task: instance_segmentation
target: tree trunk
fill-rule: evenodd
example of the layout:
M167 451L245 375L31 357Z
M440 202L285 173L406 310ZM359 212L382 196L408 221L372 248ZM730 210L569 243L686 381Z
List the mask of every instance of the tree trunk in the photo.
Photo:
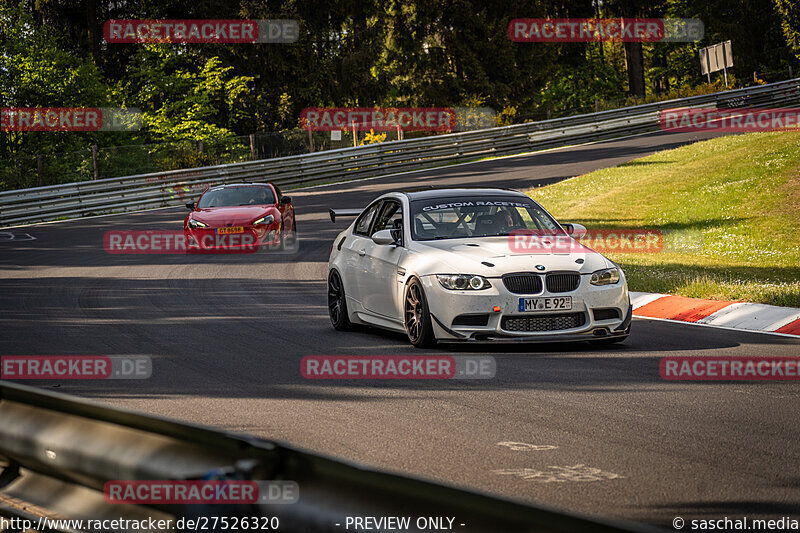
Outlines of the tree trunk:
M652 66L658 69L658 74L652 77L651 82L651 87L654 94L660 94L658 93L668 92L670 88L668 75L665 74L667 65L667 60L666 53L662 51L655 51L652 60Z
M629 88L630 95L645 98L645 85L642 44L639 42L625 42L624 45L625 52L626 68L628 76Z
M95 66L100 67L99 33L98 31L97 0L86 0L87 33L88 45Z

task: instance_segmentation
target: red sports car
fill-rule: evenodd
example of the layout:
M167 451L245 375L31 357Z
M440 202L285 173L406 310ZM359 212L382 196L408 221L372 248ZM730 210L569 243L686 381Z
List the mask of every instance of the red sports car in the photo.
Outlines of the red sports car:
M262 247L286 249L296 243L296 222L291 198L282 194L279 188L271 183L242 183L216 186L206 189L197 202L185 204L191 211L184 220L184 229L187 251L205 253L232 253L253 252Z

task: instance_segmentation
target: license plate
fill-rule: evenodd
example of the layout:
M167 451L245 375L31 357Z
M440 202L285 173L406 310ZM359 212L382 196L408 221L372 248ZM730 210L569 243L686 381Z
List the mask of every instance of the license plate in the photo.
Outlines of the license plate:
M243 227L218 227L220 228L216 228L216 234L236 234L245 232Z
M572 297L548 297L546 298L519 298L519 311L522 312L542 311L561 310L572 310Z

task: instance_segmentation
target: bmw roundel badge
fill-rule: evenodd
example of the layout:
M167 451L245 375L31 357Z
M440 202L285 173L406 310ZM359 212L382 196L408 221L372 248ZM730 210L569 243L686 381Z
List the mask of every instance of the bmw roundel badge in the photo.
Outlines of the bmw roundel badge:
M537 265L535 266L536 270L540 271L544 271L545 270L545 266L543 265Z

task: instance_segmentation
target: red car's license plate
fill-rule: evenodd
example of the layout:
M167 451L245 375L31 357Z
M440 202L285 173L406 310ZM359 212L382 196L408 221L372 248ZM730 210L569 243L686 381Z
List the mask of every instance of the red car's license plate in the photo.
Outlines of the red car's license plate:
M220 228L216 228L216 234L236 234L245 232L243 227L218 227Z

